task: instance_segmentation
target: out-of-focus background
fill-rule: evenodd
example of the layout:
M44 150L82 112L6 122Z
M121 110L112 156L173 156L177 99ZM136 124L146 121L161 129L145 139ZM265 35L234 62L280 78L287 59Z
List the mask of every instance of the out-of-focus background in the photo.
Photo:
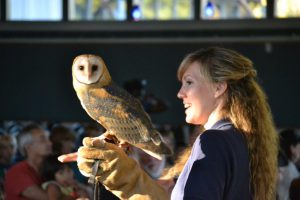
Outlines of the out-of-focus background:
M166 111L152 115L153 121L159 123L166 123L176 126L184 122L183 106L176 96L180 85L176 78L176 70L182 59L187 53L206 46L221 46L237 50L252 59L258 71L259 78L269 98L277 127L299 127L300 123L299 113L300 91L299 75L300 71L300 0L127 0L2 0L0 13L1 17L0 26L0 120L21 120L86 121L90 119L79 104L71 83L71 67L73 58L79 54L88 53L96 54L103 57L115 82L122 86L125 82L134 79L147 79L147 91L162 99L169 107Z

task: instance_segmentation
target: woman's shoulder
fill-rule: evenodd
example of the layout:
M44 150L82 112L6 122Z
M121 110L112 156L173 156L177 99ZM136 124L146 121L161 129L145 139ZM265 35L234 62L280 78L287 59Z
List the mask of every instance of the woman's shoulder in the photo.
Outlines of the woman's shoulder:
M226 152L234 153L236 151L242 151L244 152L247 148L247 143L245 138L244 135L232 126L231 128L221 129L213 129L205 130L199 137L198 141L198 145L200 146L204 153L211 152L220 153L224 154Z
M202 147L209 146L214 146L214 148L224 148L229 145L238 141L240 142L243 141L243 135L237 131L233 129L222 130L220 129L208 129L210 130L205 130L199 137L199 145L200 143Z
M200 139L203 140L218 142L218 141L223 142L224 138L226 140L230 140L234 138L243 138L243 134L237 129L234 127L232 123L223 120L218 122L210 129L205 130L201 135L200 133Z
M209 129L207 130L206 130L202 133L201 133L199 137L200 141L205 142L221 142L223 137L225 136L225 131L223 130L213 129Z

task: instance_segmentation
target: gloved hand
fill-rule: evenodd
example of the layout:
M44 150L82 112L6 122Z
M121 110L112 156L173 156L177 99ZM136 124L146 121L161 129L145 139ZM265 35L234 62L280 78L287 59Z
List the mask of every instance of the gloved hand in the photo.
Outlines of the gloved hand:
M79 148L77 160L79 169L83 175L90 177L95 160L100 160L97 173L95 179L99 181L109 190L121 199L128 199L132 200L137 199L149 199L153 200L157 199L162 200L170 198L167 191L166 191L161 187L143 171L135 160L127 156L121 148L98 138L84 138L83 143L84 146Z

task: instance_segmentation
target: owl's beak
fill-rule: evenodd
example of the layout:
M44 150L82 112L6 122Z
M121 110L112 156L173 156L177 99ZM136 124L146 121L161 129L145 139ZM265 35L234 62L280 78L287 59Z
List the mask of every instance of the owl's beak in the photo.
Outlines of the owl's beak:
M89 81L92 76L92 74L93 73L89 72L87 78L88 76L88 79Z

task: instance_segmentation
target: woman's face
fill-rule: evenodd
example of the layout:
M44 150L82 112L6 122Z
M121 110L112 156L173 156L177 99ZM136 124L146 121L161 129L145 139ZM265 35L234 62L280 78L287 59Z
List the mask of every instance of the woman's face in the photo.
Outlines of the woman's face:
M204 125L207 121L210 115L216 107L216 102L214 85L204 78L200 71L200 63L194 62L188 67L184 73L181 81L182 85L178 93L178 98L182 99L184 105L186 117L186 122L192 124L199 124Z

